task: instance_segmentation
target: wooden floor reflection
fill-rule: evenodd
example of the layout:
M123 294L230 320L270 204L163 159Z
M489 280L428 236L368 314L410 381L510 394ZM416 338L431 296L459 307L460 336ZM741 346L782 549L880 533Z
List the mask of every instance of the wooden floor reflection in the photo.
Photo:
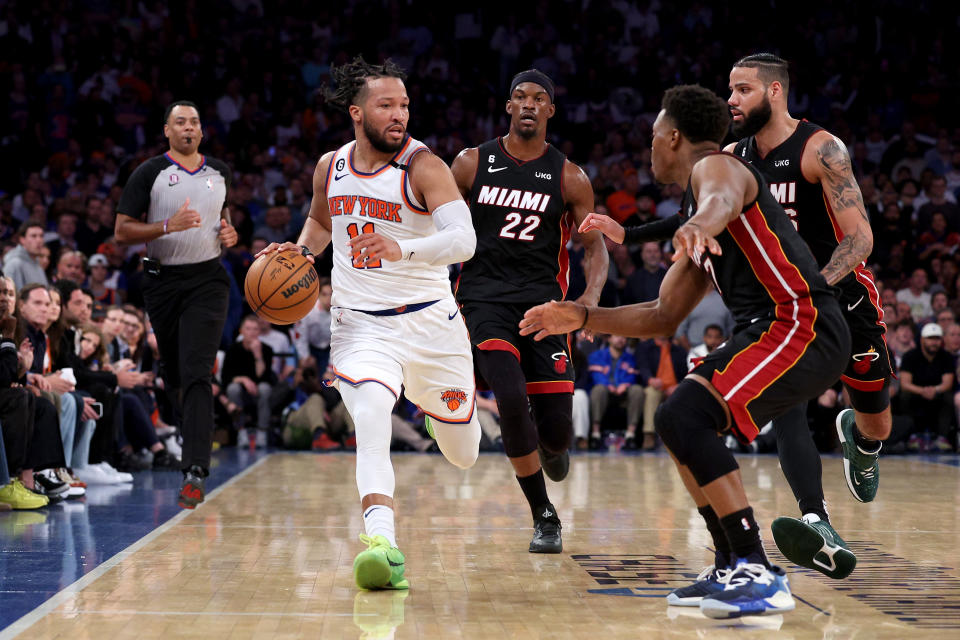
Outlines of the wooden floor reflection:
M786 563L798 608L785 615L731 622L711 621L693 610L667 608L664 593L689 581L711 558L708 535L666 456L575 455L567 481L548 487L563 520L564 554L551 556L529 554L530 516L504 456L483 455L472 470L460 471L436 455L396 455L399 542L407 558L410 592L358 593L352 582L352 559L360 548L361 524L351 455L276 454L119 562L28 629L21 637L32 638L550 638L877 638L960 637L960 511L957 500L958 467L906 457L882 460L880 493L874 504L859 504L847 493L838 457L824 460L824 480L834 524L861 558L852 577L838 582ZM749 497L769 540L769 522L778 515L796 515L796 506L774 457L740 458Z

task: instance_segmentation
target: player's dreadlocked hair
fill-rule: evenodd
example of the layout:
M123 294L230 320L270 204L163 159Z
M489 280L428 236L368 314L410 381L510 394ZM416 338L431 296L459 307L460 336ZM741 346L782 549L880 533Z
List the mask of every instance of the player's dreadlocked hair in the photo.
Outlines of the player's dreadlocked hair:
M760 79L766 86L775 81L780 82L784 95L787 95L789 90L789 63L785 60L779 57L769 53L760 53L743 57L734 64L734 68L740 67L753 68L757 68Z
M392 77L406 80L406 73L390 59L386 59L382 65L373 65L366 62L363 57L358 55L350 62L331 69L331 75L336 88L332 88L328 85L323 88L324 97L330 103L346 111L352 105L362 103L362 95L366 88L366 81L371 78Z
M662 107L675 124L678 130L691 142L696 143L706 141L721 143L728 132L730 117L728 104L711 91L698 85L680 85L667 90L662 101Z

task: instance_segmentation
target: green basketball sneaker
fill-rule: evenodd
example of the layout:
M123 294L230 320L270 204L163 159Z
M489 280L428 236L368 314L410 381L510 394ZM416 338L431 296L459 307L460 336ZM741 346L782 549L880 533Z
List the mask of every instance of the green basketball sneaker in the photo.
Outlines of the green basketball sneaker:
M856 444L853 433L856 429L854 410L848 409L839 413L836 419L836 426L843 453L844 472L848 488L855 498L861 502L870 502L876 497L879 481L878 459L880 449L872 453L862 451Z
M436 439L435 433L431 419L429 415L425 415L425 427L428 434L431 438Z
M405 555L397 548L391 546L389 542L384 536L378 535L371 537L360 533L360 540L368 545L367 549L359 553L354 560L354 576L357 586L363 589L409 589L408 581L404 578L405 564Z
M781 517L774 520L771 527L775 543L784 556L797 565L816 570L833 579L842 579L850 575L856 565L856 556L850 551L845 542L837 533L828 522L819 519L815 516L808 515L799 520L787 517Z

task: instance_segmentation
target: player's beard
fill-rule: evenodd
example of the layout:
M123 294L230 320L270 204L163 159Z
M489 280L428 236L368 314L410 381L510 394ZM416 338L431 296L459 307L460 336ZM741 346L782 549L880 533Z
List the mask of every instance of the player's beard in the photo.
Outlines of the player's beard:
M405 136L395 143L389 142L386 137L376 130L364 119L363 126L363 130L372 147L378 151L384 153L395 153L400 149L403 143Z
M748 114L744 113L743 121L738 122L734 121L732 124L732 131L735 137L740 138L746 138L756 135L769 121L772 115L772 109L768 97L764 94L763 102Z
M533 139L537 137L539 133L539 127L527 128L521 128L518 121L518 126L514 127L514 132L521 138L528 140Z

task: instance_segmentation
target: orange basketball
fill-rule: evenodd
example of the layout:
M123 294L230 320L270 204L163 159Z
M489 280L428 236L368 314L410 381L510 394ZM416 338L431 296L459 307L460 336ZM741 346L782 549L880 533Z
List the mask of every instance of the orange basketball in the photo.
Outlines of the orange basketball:
M315 306L319 295L318 276L312 264L296 250L281 252L274 252L261 256L250 266L245 279L244 289L247 302L256 314L272 323L282 325L291 324L300 320Z

